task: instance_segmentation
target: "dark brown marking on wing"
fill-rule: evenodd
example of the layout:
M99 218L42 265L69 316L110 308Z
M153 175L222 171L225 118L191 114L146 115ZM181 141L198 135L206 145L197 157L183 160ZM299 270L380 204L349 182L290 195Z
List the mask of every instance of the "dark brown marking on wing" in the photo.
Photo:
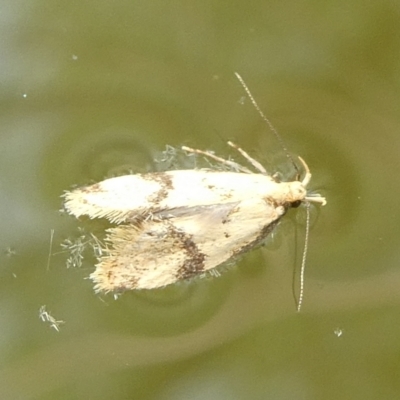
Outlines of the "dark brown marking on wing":
M104 190L99 183L98 183L84 187L78 190L82 191L80 192L89 193L93 193L104 192Z
M157 173L151 173L140 175L145 180L150 180L155 181L160 184L160 189L156 192L149 196L147 200L149 204L154 204L154 208L157 209L160 203L167 197L169 192L173 190L173 185L172 181L171 176L163 172Z
M204 266L206 255L200 251L196 244L193 240L191 235L186 234L171 225L170 227L169 234L176 239L178 246L185 251L186 257L183 263L177 271L176 276L177 280L188 279L198 275L204 271Z
M163 172L155 173L140 174L140 176L143 180L152 181L159 183L160 189L152 194L147 198L147 202L149 206L142 214L138 214L137 210L127 213L126 219L128 222L132 222L139 221L144 219L146 215L151 216L159 211L160 211L160 204L168 195L168 193L174 189L171 177L167 174Z

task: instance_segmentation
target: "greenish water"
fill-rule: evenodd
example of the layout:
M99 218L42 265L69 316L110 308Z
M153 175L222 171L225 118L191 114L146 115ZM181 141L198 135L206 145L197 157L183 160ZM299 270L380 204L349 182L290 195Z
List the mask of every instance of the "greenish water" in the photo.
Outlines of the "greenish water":
M153 1L68 1L1 1L1 33L0 190L2 233L0 240L0 397L7 399L264 399L397 399L399 395L400 227L397 206L399 196L400 112L400 4L388 1L352 2L212 2L190 1ZM293 173L281 148L248 101L243 101L244 92L233 74L236 70L243 76L261 107L284 137L290 152L307 160L313 174L311 188L327 197L327 207L313 209L303 312L297 315L292 294L293 268L300 265L305 215L302 209L290 211L265 247L252 252L218 278L199 280L149 293L126 293L116 301L110 296L96 296L87 277L93 271L93 259L86 258L81 268L68 268L60 245L65 239L79 236L82 223L59 213L62 192L76 185L87 184L117 173L154 171L159 166L152 161L167 144L211 149L225 157L232 153L224 142L234 140L273 172ZM38 317L42 305L58 320L65 321L58 332Z

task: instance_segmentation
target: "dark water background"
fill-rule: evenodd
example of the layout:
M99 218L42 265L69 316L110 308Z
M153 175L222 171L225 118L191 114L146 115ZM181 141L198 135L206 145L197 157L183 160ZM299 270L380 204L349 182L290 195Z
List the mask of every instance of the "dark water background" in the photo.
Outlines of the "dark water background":
M2 225L0 267L0 399L364 399L397 399L400 395L400 221L398 208L400 153L400 3L395 1L127 1L0 1L1 58L0 125L0 207ZM93 260L87 258L81 268L66 268L67 253L60 253L63 240L79 236L80 222L59 213L62 191L128 171L143 172L158 169L152 159L169 144L212 149L224 156L231 154L224 141L233 139L271 170L291 174L285 155L248 101L242 102L244 93L233 73L240 71L262 108L284 137L291 152L306 159L313 173L312 188L328 197L328 206L313 209L304 307L302 313L296 314L292 292L293 267L298 266L304 232L304 210L291 211L265 247L252 252L218 279L204 279L149 293L126 293L116 302L112 296L96 296L87 277L93 269ZM65 321L58 332L39 319L39 308L44 305L56 319ZM53 229L52 257L48 258Z

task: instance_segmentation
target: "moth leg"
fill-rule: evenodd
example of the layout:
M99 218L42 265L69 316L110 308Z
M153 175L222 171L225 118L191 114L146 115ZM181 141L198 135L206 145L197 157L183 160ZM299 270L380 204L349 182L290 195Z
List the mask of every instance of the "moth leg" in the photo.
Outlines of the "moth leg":
M321 204L323 206L327 204L327 202L325 198L319 194L315 193L316 194L312 194L305 197L304 200L309 201L307 202L312 202Z
M253 167L259 171L264 174L267 174L267 172L265 168L257 161L250 156L249 156L247 152L246 152L238 146L232 142L230 141L228 141L228 145L229 145L238 151L249 163L253 165Z
M247 168L242 166L234 161L226 160L213 154L209 152L191 148L184 146L182 146L182 150L183 150L190 153L200 154L215 160L234 169L242 172L251 174L252 172Z

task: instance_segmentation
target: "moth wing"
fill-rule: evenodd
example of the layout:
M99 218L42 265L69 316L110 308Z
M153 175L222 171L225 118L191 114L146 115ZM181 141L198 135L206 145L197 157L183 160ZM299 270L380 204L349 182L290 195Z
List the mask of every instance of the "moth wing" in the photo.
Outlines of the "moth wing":
M93 185L67 192L64 195L65 200L64 204L67 211L77 217L84 215L94 218L106 218L113 222L119 223L133 220L138 217L150 215L159 211L180 208L190 208L203 205L209 206L245 200L247 197L276 196L276 192L280 190L280 184L273 181L271 177L261 174L250 174L204 170L180 170L164 172L121 176L108 179Z
M106 249L90 278L95 282L95 291L105 291L133 289L150 289L167 285L183 279L191 278L215 267L251 248L271 231L285 211L284 207L276 207L260 198L239 202L235 202L219 205L184 208L169 211L169 215L162 215L163 219L146 220L139 225L121 225L109 230L107 239L111 248Z
M226 215L223 215L221 207L218 206L205 215L200 215L196 218L187 217L174 219L173 222L177 229L184 231L188 235L192 235L193 239L196 243L200 252L207 255L204 262L204 270L209 270L249 250L263 240L271 232L278 222L280 218L287 210L282 206L276 206L272 203L260 198L246 200L236 203ZM213 221L213 217L217 217L217 219Z
M98 183L71 191L64 193L64 206L69 213L77 217L84 215L94 218L107 218L112 222L122 222L132 215L132 211L136 215L143 211L152 195L160 190L160 182L155 179L143 179L143 175L127 175L108 179Z

